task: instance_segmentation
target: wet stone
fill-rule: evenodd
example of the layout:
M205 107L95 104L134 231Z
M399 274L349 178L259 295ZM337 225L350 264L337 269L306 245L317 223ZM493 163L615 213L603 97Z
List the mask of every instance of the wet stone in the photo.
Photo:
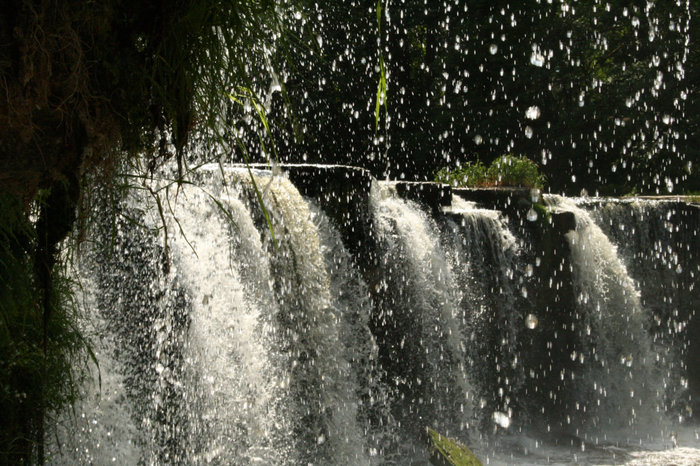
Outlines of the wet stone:
M553 226L554 229L560 233L563 234L567 233L568 231L575 230L576 226L576 222L575 215L571 212L566 211L562 212L554 212L551 214Z
M452 192L460 196L468 201L476 202L481 208L500 210L507 214L515 209L529 208L531 204L531 189L523 187L510 187L506 188L500 187L494 187L492 188L453 188Z
M395 183L397 193L400 197L417 202L428 207L435 212L439 211L441 207L447 206L451 205L452 195L452 190L449 185L430 182L406 182L400 181Z

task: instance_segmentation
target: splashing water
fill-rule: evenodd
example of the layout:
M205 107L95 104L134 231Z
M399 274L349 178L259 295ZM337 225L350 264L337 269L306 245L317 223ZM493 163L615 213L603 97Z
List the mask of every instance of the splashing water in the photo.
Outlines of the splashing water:
M388 377L401 401L395 404L396 418L416 432L421 432L426 425L435 426L444 432L457 434L468 426L471 408L471 392L465 365L465 347L460 324L461 312L456 301L454 280L447 258L440 245L436 226L415 203L398 198L392 185L374 185L372 193L372 206L376 228L380 243L382 279L378 285L378 329L380 348L387 348L382 356L382 366L389 372Z
M571 354L572 359L579 362L569 376L578 378L577 387L580 408L576 414L584 431L594 432L600 429L614 429L627 426L642 426L656 415L655 393L659 388L658 376L653 369L654 357L638 290L617 253L617 249L594 221L590 214L572 200L557 196L549 196L544 199L552 208L573 213L576 220L576 228L565 235L570 248L575 301L575 316L576 334L579 339Z
M183 185L176 191L162 187L165 225L151 196L129 198L119 206L114 228L109 218L98 229L114 250L113 254L92 246L81 263L89 319L101 363L102 385L86 384L86 399L76 407L79 419L59 432L60 451L53 464L96 463L370 464L427 462L429 455L420 442L426 425L469 444L482 459L493 464L576 463L590 461L663 464L670 457L693 465L692 432L663 414L689 416L692 409L687 391L691 317L683 311L695 296L691 285L678 294L678 281L690 283L692 251L678 249L690 243L674 208L651 204L605 206L595 199L575 200L545 195L549 211L534 221L483 208L458 196L441 212L429 212L419 204L399 198L393 184L375 183L368 195L372 245L366 258L348 253L342 235L322 203L303 198L287 177L255 170L275 238L274 242L247 171L213 168L200 174L198 185ZM527 244L562 213L572 214L576 229L560 231L561 241L543 235L539 240L560 252L553 258ZM676 452L640 452L639 445L658 450L669 448L678 443ZM657 320L664 312L675 318Z

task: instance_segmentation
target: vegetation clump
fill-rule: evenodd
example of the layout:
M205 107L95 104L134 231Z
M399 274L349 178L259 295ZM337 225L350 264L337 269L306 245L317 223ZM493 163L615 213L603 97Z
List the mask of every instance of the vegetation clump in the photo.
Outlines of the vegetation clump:
M50 417L69 406L75 398L82 368L90 358L90 349L81 337L65 272L66 262L61 250L69 233L77 227L82 232L96 210L95 193L103 189L117 197L128 173L147 178L170 159L177 162L179 181L187 173L187 147L210 147L216 144L232 144L238 137L233 123L243 110L226 96L240 88L251 88L251 77L265 62L262 44L275 40L282 47L279 24L282 11L276 0L196 0L187 2L118 0L88 2L81 0L7 0L0 16L0 143L0 405L5 420L0 427L0 464L44 463L45 428L51 427ZM213 161L220 152L211 151Z
M51 279L51 294L41 288L44 264L28 251L36 248L37 238L36 230L20 209L16 208L17 200L0 192L0 261L0 380L0 411L4 420L0 429L0 464L19 464L38 463L43 455L44 427L53 425L52 415L60 413L63 407L72 405L78 396L77 388L87 373L87 362L94 357L77 326L77 311L72 290L74 285L67 277L66 264L53 264Z
M470 449L428 427L426 431L429 437L432 457L430 461L434 464L438 464L450 466L482 466L482 462L474 455Z
M474 162L468 162L455 169L443 168L437 171L434 178L436 182L448 184L454 187L463 187L486 186L490 185L488 181L487 173L488 169L479 161Z
M540 173L537 164L524 156L516 156L509 153L496 159L487 167L479 161L467 163L455 169L443 168L436 172L434 180L438 182L448 184L454 187L519 187L542 188L546 183L546 177Z

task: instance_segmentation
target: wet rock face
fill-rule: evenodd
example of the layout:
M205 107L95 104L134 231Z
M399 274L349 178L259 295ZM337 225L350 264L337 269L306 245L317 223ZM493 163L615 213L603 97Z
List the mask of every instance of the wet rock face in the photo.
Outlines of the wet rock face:
M558 232L564 234L571 230L575 230L576 226L576 222L575 215L571 212L558 212L551 214L552 224L552 228Z
M301 194L316 199L324 210L342 230L347 230L353 227L356 222L362 223L369 210L369 199L371 186L373 178L369 172L360 168L344 166L304 165L284 165L280 167L288 174L289 178Z
M531 192L530 188L511 187L505 188L496 187L494 188L453 188L453 193L457 194L467 200L477 203L480 207L488 209L500 210L506 213L525 207L528 208L531 203Z
M377 255L377 247L373 231L370 203L370 195L373 178L369 171L362 168L338 165L286 164L280 166L301 194L314 199L339 230L343 243L357 263L367 283L373 283L372 277Z
M340 231L342 236L343 242L352 254L356 256L366 251L366 247L371 238L370 195L373 178L369 171L362 168L338 165L292 164L281 164L276 166L285 174L302 195L314 199ZM250 168L266 170L271 166L264 164L249 164Z
M451 186L444 184L429 182L406 182L400 181L395 183L396 191L399 196L405 199L414 201L427 207L434 212L439 212L440 208L451 205L452 199L452 190Z

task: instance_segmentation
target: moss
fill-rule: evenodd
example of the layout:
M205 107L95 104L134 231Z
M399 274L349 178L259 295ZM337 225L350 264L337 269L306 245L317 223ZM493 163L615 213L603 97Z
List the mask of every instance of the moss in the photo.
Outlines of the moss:
M453 466L482 466L482 462L465 446L447 437L443 436L427 426L426 430L429 437L431 450L431 454L439 459L438 464L445 464Z

